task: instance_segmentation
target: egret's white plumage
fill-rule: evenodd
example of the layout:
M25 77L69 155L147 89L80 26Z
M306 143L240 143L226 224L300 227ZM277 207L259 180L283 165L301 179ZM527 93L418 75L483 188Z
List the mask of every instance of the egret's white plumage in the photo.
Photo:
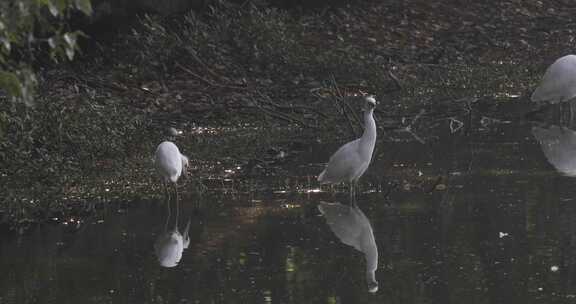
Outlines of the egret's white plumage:
M543 152L548 161L554 166L556 170L565 175L573 177L576 176L576 131L564 127L551 125L547 127L535 126L532 128L532 132L537 141L538 141Z
M319 211L321 212L330 228L342 243L351 246L364 254L366 262L366 276L369 292L376 292L378 289L378 283L375 278L375 273L378 266L378 249L376 244L372 227L370 222L363 212L360 210L356 204L349 206L338 203L331 203L321 202L318 206Z
M557 103L569 100L576 97L576 55L567 55L558 59L551 65L547 69L539 85L532 94L531 99L534 102L540 102Z
M181 154L177 146L173 143L169 141L164 141L157 147L155 155L155 165L159 173L165 182L169 182L176 183L183 171L188 165L188 159L185 155Z
M347 143L339 148L331 157L324 171L319 174L318 181L323 184L347 182L351 184L351 192L353 192L354 185L367 169L371 161L377 134L375 121L373 117L373 113L376 102L373 97L367 97L364 109L364 131L362 137Z

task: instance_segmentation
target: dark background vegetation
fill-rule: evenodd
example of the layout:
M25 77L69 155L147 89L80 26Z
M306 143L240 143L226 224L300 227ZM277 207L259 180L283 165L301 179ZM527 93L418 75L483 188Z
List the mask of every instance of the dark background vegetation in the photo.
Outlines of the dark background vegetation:
M321 134L323 138L347 138L360 131L353 115L358 109L355 96L361 92L375 94L380 103L377 114L381 128L399 126L398 117L416 115L421 108L434 109L446 103L453 108L463 107L457 101L467 98L526 96L549 63L559 56L573 52L574 5L567 1L458 1L454 0L320 1L189 1L167 8L148 3L94 1L89 11L81 1L65 2L52 16L48 7L38 7L28 26L15 28L12 32L33 33L38 37L33 43L3 29L0 36L13 42L10 51L4 46L0 64L3 73L15 73L17 80L4 75L0 80L5 90L0 97L0 187L3 191L0 207L0 221L13 223L48 218L55 212L82 212L87 200L111 200L150 189L150 156L159 142L167 137L165 131L170 125L189 132L199 126L224 127L259 127L269 131L253 138L254 145L235 144L239 134L232 132L228 136L187 135L179 141L182 147L200 159L251 158L264 146L273 146L275 138L287 138L282 132L301 134L300 141L312 140ZM111 188L115 196L101 199L99 192ZM10 19L5 9L0 21ZM57 43L48 43L51 36Z

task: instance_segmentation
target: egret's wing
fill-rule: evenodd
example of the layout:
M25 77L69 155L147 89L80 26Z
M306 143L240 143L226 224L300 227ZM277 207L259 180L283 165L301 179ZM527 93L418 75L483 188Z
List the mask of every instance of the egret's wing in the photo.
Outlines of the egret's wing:
M361 164L358 152L358 148L359 138L342 146L331 156L326 168L319 177L319 181L327 183L345 182L349 181L350 177L353 176L356 171Z
M576 55L569 55L561 58L554 62L546 71L540 83L531 96L531 100L535 102L545 102L557 103L571 99L576 96Z

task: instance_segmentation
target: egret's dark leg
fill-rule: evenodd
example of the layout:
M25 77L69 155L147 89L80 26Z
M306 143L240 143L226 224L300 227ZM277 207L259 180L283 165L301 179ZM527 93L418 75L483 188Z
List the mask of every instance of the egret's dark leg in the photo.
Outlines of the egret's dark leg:
M358 191L358 183L357 185L356 181L352 181L352 206L356 205L356 191Z
M355 191L354 187L354 183L352 180L350 183L349 181L350 203L351 205L354 204L354 191Z
M167 208L167 214L164 231L167 232L168 230L168 225L170 218L171 214L170 207L170 201L169 196L167 196L166 204ZM168 195L168 191L167 190L167 195ZM167 187L165 188L167 189Z
M358 180L354 181L354 204L356 204L357 200L358 185L358 181L356 181Z
M174 189L176 201L180 200L179 199L179 195L178 190L177 183L174 183Z
M175 231L178 230L179 212L179 199L178 194L177 183L174 183L174 187L176 195L176 201L175 199L176 208L175 221L175 225L174 227Z
M162 182L164 190L166 200L169 201L170 199L170 195L167 183L163 178Z
M574 107L572 106L572 102L568 102L568 108L570 111L570 117L568 119L568 123L570 124L572 123L572 119L574 116Z
M178 230L178 218L180 215L180 201L178 198L178 184L174 183L174 191L176 191L176 215L174 221L174 230Z

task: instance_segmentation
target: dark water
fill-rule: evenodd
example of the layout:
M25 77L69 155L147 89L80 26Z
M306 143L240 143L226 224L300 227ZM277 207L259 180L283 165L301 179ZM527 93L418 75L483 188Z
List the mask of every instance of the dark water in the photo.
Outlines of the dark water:
M349 203L345 187L318 192L314 177L337 145L314 146L289 155L276 164L286 174L256 178L260 191L248 193L235 189L233 181L220 181L222 190L208 192L201 199L185 189L178 208L179 233L189 224L189 247L181 251L177 240L166 239L174 228L177 207L172 203L168 220L168 206L159 197L130 204L129 208L112 207L87 220L77 228L60 224L46 224L23 236L5 235L0 242L0 303L575 303L576 295L576 180L569 176L576 174L576 132L564 126L530 122L508 113L520 105L491 109L491 120L478 113L460 130L452 133L448 121L435 125L433 134L423 144L415 140L385 140L378 143L375 160L363 178L357 209L337 203ZM368 292L367 263L377 267L375 278L379 283L378 292ZM166 243L162 263L172 268L162 267L154 250ZM324 217L318 210L320 203L324 208ZM394 134L388 133L380 138L393 138Z

